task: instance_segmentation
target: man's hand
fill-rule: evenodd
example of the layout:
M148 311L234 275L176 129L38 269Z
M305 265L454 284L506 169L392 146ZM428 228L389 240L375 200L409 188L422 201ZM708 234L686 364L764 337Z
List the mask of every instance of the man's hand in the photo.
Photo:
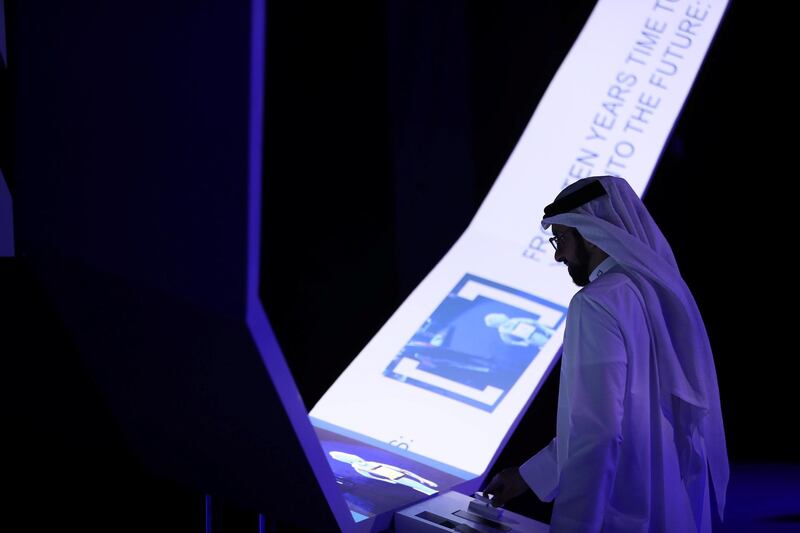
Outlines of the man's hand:
M521 476L517 467L513 467L505 469L494 476L491 481L484 490L484 494L489 493L494 495L490 503L495 507L503 507L509 500L522 494L529 488Z

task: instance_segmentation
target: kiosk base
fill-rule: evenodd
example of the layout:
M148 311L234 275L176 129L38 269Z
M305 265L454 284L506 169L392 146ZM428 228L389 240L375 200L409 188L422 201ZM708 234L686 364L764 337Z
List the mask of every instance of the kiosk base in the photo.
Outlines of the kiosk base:
M450 491L414 505L395 513L395 533L438 533L444 531L455 531L463 533L546 533L550 530L548 525L503 509L495 520L468 510L473 502L482 503L474 498L454 491Z

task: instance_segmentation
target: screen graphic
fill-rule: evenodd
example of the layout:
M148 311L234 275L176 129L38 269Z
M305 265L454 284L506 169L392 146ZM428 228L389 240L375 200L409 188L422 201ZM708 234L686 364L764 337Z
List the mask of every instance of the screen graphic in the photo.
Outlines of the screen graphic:
M337 483L345 498L355 521L361 521L385 511L407 505L449 489L464 480L404 456L400 450L392 451L368 444L319 427L314 427L333 472Z
M425 321L384 371L384 375L412 386L426 389L489 412L493 411L547 342L551 339L564 314L564 308L520 291L471 275L466 275Z

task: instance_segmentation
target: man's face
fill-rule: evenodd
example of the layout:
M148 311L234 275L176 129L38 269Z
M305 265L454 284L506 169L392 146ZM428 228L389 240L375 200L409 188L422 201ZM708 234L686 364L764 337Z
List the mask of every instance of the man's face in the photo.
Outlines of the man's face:
M575 229L570 227L554 224L551 228L557 243L557 249L554 255L555 260L563 263L567 265L569 274L575 284L582 287L588 284L590 272L589 267L590 260L589 253L586 242Z

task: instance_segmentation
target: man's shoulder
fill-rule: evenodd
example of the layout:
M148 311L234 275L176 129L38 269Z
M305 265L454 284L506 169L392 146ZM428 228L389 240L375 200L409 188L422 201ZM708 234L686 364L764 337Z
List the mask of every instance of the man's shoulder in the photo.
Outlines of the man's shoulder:
M631 277L623 270L618 268L614 268L596 279L581 289L573 298L571 305L585 303L599 305L605 308L617 305L623 301L629 301L632 299L638 299L639 291Z
M584 293L588 295L603 294L617 290L623 290L626 288L636 288L633 279L621 268L615 267L594 280L583 288L579 293Z

